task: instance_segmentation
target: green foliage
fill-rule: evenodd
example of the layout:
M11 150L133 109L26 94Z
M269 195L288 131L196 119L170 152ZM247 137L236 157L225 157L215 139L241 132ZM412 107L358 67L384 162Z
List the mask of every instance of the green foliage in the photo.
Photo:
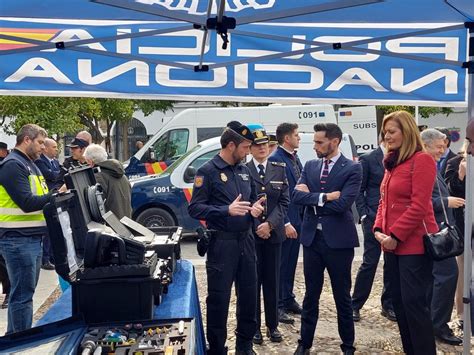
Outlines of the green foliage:
M446 107L427 107L419 106L419 116L423 118L427 118L433 115L439 114L443 114L448 115L454 111L450 108ZM403 110L410 112L413 115L415 115L415 106L377 106L377 109L383 112L383 115L396 111Z
M168 101L89 98L38 97L16 96L0 96L0 123L3 123L3 118L8 117L13 118L10 126L6 127L6 131L13 134L17 132L20 127L28 123L35 123L46 129L50 136L62 137L67 133L72 133L85 128L92 134L94 141L100 143L104 138L101 133L104 126L106 131L106 138L108 142L112 125L114 121L125 123L129 122L136 110L143 110L145 117L156 111L164 111L172 107L172 102Z

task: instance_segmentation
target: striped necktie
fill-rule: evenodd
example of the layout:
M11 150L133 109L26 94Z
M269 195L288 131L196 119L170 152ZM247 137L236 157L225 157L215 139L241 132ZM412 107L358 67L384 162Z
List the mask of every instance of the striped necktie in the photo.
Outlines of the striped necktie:
M326 159L325 161L324 159L324 164L320 179L321 189L323 192L325 188L325 184L327 183L327 179L329 174L329 165L331 162L331 160Z

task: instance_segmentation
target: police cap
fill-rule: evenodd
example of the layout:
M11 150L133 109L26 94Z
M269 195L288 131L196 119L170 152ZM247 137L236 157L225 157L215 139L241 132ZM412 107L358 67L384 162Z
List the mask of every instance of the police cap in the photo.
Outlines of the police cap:
M7 144L3 142L0 142L0 149L4 149L7 150L8 148Z
M253 142L254 138L254 137L249 128L246 126L237 121L232 121L227 124L227 128L231 130L235 133L242 138L250 141Z
M270 134L269 135L269 145L274 145L278 144L278 139L277 141L276 135Z
M249 124L248 127L251 131L254 137L253 144L261 144L268 143L269 139L267 134L264 128L261 124Z

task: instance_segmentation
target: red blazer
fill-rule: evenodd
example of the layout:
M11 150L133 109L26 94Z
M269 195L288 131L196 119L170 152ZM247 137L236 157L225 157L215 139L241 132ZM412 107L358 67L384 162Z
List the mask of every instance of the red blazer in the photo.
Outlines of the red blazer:
M432 203L432 193L436 177L436 165L434 159L428 154L424 152L417 152L410 158L396 167L390 172L386 170L380 189L381 197L373 230L379 229L385 234L389 235L392 233L399 241L394 253L399 255L424 254L423 237L426 233L423 220L430 234L439 230L435 220Z

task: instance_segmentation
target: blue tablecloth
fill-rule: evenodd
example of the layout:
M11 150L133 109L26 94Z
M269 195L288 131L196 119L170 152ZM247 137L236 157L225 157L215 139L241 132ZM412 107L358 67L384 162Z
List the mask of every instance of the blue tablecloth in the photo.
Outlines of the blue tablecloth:
M194 318L195 322L196 354L205 354L205 340L196 282L193 265L188 260L179 260L173 278L172 282L169 286L168 293L163 295L161 304L155 308L154 315L154 319L167 319ZM68 318L72 315L72 305L71 288L68 288L41 319L34 326L39 326Z

